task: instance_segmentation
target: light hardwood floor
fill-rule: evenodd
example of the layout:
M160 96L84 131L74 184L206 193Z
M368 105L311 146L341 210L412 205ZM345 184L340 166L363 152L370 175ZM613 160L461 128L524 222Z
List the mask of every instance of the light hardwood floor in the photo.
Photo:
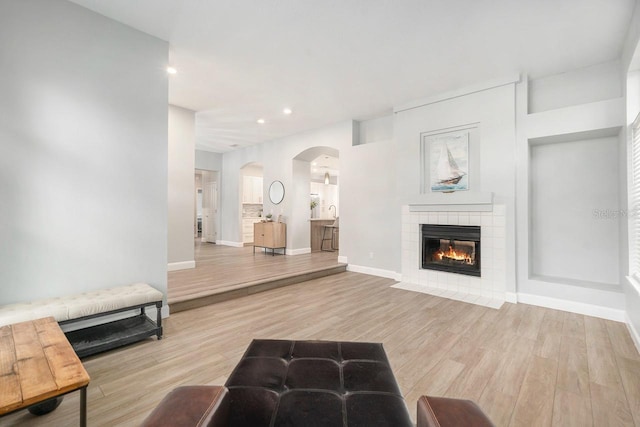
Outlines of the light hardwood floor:
M252 338L314 339L383 342L411 414L415 417L416 401L421 394L474 399L499 426L525 426L540 425L573 426L640 425L640 359L624 324L522 304L506 304L498 310L392 288L393 281L355 273L342 273L331 276L171 315L165 322L165 338L159 342L153 339L87 359L84 364L92 379L89 387L88 418L90 426L134 426L139 424L170 389L183 384L223 384ZM68 395L59 408L47 416L36 418L25 412L0 419L0 424L10 426L77 426L78 414L78 395Z

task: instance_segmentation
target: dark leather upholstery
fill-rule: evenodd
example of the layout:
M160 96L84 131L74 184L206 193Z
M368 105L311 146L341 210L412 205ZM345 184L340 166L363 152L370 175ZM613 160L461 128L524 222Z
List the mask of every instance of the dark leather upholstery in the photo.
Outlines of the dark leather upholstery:
M165 396L161 402L145 420L141 426L146 427L220 427L228 425L227 421L229 413L229 402L228 391L225 387L217 386L183 386L175 389Z
M418 400L417 411L417 427L455 427L462 426L485 427L491 427L495 425L492 422L474 402L468 400L423 396Z
M359 427L409 427L413 425L381 343L371 343L311 341L254 340L226 382L230 397L229 427L312 427L316 426Z

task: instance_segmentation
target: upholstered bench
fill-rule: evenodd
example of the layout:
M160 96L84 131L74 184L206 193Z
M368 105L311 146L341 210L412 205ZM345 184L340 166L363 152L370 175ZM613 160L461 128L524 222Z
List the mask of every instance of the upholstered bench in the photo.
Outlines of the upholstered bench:
M79 357L83 357L130 343L155 335L160 340L162 336L161 312L163 293L143 282L130 285L122 286L79 294L0 306L0 326L52 316L60 324ZM130 311L136 311L134 315L116 320L108 319L103 323L93 326L72 330L76 323L117 314ZM155 306L157 310L155 323L145 313L146 306Z

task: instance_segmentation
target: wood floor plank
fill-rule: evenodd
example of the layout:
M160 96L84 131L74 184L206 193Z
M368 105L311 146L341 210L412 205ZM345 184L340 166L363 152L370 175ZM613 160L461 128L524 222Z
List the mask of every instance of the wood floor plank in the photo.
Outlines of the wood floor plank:
M541 322L534 350L534 354L545 358L557 358L559 354L562 337L563 324L562 315L558 316L556 311L546 309L541 309L545 311Z
M477 403L496 426L508 426L511 418L517 397L486 387Z
M627 399L631 412L635 422L636 426L640 426L640 361L635 358L630 359L619 355L616 359Z
M530 362L533 356L532 352L535 342L529 339L514 335L514 338L509 348L503 355L501 363L491 377L487 385L488 389L494 392L498 392L516 397L519 395L522 384Z
M536 356L534 356L524 379L523 384L514 409L510 424L512 426L547 426L551 425L553 412L555 392L555 387L557 371L557 361L553 359L547 359Z
M590 381L594 383L612 388L617 390L622 389L622 385L620 375L617 366L615 353L604 347L597 345L587 347Z
M553 411L552 425L556 426L571 427L586 427L593 426L592 411L590 398L574 394L564 390L560 389L555 392Z
M559 356L558 375L556 387L561 390L567 391L579 396L585 397L589 397L590 393L589 386L590 379L589 374L589 368L586 343L582 339L571 336L564 336L561 344Z
M570 336L584 340L586 340L585 323L584 316L574 313L570 313L566 312L564 317L563 330L563 335Z
M466 361L464 370L452 383L445 394L450 397L474 400L477 402L480 398L490 378L490 373L495 372L501 361L500 355L496 352L492 350L483 350L482 353L473 358ZM470 354L475 354L471 351Z
M626 358L638 360L640 361L640 356L630 335L627 328L623 323L610 321L605 321L606 328L613 348L616 354Z
M627 400L626 395L621 390L615 389L595 383L590 383L593 424L596 426L634 426L634 421Z

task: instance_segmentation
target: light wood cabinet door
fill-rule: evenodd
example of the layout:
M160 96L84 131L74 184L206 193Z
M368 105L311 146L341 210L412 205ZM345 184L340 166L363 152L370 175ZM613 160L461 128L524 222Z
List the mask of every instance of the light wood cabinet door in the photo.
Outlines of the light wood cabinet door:
M274 222L266 222L264 223L256 223L254 226L254 246L269 248L286 248L286 224Z
M254 246L258 246L263 247L265 246L265 229L264 225L267 223L255 223L254 226L254 237L253 235Z
M271 223L272 225L270 232L270 237L272 245L277 248L286 246L286 232L285 234L286 226L284 223Z

